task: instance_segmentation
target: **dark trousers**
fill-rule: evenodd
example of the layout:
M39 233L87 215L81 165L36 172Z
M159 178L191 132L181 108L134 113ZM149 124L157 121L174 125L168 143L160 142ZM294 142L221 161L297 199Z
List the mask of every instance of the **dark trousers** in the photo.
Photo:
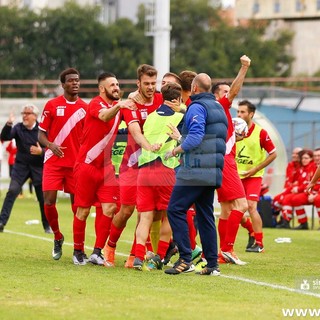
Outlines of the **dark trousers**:
M3 203L0 215L0 222L4 225L6 225L10 217L13 206L16 199L19 194L20 194L22 187L21 183L13 179L10 182L9 188ZM34 186L40 209L43 228L45 229L49 227L49 224L46 218L44 210L44 202L42 189L42 185L37 185L39 186Z
M215 189L211 186L188 186L184 184L188 183L178 179L171 196L167 211L169 220L173 233L173 239L178 245L180 257L187 262L191 262L191 250L188 226L186 216L187 211L193 203L195 204L198 227L204 255L208 263L207 266L211 268L217 266L218 252L217 239L217 235L215 223L215 219L213 214L214 208L213 209L214 193Z

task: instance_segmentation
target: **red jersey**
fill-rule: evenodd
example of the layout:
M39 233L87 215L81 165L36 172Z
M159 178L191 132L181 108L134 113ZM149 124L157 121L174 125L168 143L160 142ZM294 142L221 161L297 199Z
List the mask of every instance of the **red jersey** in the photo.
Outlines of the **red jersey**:
M234 158L235 157L236 151L236 147L235 142L236 144L234 125L233 127L232 117L230 111L231 103L227 96L225 96L218 100L218 101L222 106L225 112L228 122L228 127L226 141L226 151L225 155L232 154Z
M286 170L286 178L284 186L284 188L290 188L295 181L297 181L297 180L299 176L299 170L301 166L299 161L292 161L288 163Z
M162 104L163 100L161 93L155 93L152 103L143 105L136 103L137 110L133 110L125 109L123 111L123 116L127 126L128 128L131 122L139 122L140 128L143 133L143 126L146 119L148 115L154 111ZM138 158L141 153L141 149L139 145L135 141L129 130L128 135L128 140L126 148L120 169L120 172L124 170L128 167L138 168Z
M100 168L111 164L111 151L119 127L121 116L121 110L117 113L115 117L106 122L99 119L99 113L104 109L108 109L119 102L115 101L111 106L99 96L95 96L89 104L86 115L81 145L77 159L77 162L81 162L94 165L96 167Z
M13 165L15 162L17 151L17 149L16 144L14 139L12 139L9 143L6 148L6 150L9 154L8 159L8 163L9 165Z
M44 161L45 163L63 167L73 167L80 147L80 139L82 134L87 105L83 100L79 98L74 102L67 101L63 95L48 101L44 107L39 125L39 129L46 132L48 140L63 147L64 157L62 158L55 156L51 150L46 149Z
M306 186L308 185L312 178L314 174L317 169L317 167L313 160L308 165L304 166L301 166L299 170L297 171L299 172L297 182L298 189L298 193L305 192ZM290 187L293 188L294 186Z

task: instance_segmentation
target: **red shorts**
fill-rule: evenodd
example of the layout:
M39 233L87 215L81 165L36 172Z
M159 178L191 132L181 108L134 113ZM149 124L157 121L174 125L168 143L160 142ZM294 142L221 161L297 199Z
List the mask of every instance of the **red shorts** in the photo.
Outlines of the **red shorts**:
M242 183L237 171L237 168L234 156L230 155L226 155L224 159L225 159L224 166L222 173L222 183L221 187L217 189L218 199L219 202L223 202L230 201L237 199L244 198L246 197L245 191Z
M108 167L98 168L92 165L83 163L77 163L75 166L75 205L81 207L87 208L98 203L117 203L119 196L119 187L115 175L114 167L110 164Z
M175 182L175 173L174 169L171 169L164 166L161 161L155 161L139 169L137 184L137 209L139 212L143 212L155 210L167 210L168 205Z
M120 203L124 205L136 205L137 185L137 181L138 173L139 169L129 168L125 170L127 171L121 172L121 170L119 175L120 195Z
M260 194L262 181L262 177L251 177L242 179L241 180L246 193L246 196L247 200L257 201L258 202L260 198Z
M63 167L46 164L44 164L42 183L42 190L45 191L58 190L62 190L67 193L74 194L75 189L75 185L73 171L73 167Z

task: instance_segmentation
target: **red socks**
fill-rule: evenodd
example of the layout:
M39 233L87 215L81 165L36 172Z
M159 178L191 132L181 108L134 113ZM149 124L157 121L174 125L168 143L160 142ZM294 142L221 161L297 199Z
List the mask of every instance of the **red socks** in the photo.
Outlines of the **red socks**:
M249 234L252 235L254 232L251 220L250 219L246 217L245 220L246 218L245 222L241 222L242 227L246 229L247 229Z
M190 208L187 212L187 216L186 214L189 231L189 235L191 248L193 251L196 245L196 239L197 233L196 229L194 225L194 216L195 212L193 208Z
M232 210L227 221L227 226L226 233L224 241L224 245L221 248L222 251L232 251L241 220L244 214L244 213L237 210Z
M94 247L96 248L100 248L100 249L104 248L106 242L110 233L110 229L112 221L112 217L109 217L103 214L99 217L98 222L99 223L95 226L96 228L96 241Z
M74 250L79 250L84 251L85 231L86 227L86 223L85 219L84 221L80 220L75 214L73 222L73 232L74 246Z
M110 237L109 235L108 245L112 247L116 247L116 245L124 229L125 228L118 228L112 223L111 222Z
M164 259L165 256L168 248L169 246L169 242L164 242L166 241L159 240L158 244L158 248L157 253L160 257L161 260Z
M56 240L60 240L62 237L62 235L59 228L58 215L57 209L55 204L49 205L44 204L44 209L46 217L51 228L54 234L54 239Z
M256 243L257 244L262 247L263 247L263 233L254 233L254 235Z
M225 238L227 227L227 219L223 219L219 218L218 226L218 230L220 242L220 250L224 245Z
M139 258L140 260L144 260L145 254L145 246L141 244L136 244L135 247L135 257Z

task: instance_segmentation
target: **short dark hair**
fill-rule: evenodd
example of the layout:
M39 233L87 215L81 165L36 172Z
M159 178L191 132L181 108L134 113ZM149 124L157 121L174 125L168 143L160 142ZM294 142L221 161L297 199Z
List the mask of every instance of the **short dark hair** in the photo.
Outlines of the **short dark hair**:
M219 81L221 82L214 83L212 86L211 92L214 94L218 92L220 87L220 85L228 85L230 87L231 85L232 84L226 81Z
M80 74L78 70L74 68L68 68L64 70L60 73L59 78L61 83L65 83L66 75L73 74L77 74L80 78Z
M98 80L98 84L100 84L100 82L106 79L111 77L116 78L116 77L113 73L109 72L104 72L100 74L97 79Z
M247 100L243 100L239 102L238 103L239 107L241 105L246 105L250 114L252 111L254 114L256 110L256 106L254 104Z
M153 66L146 64L141 64L137 69L137 79L140 80L143 75L147 75L151 77L156 76L157 76L157 70Z
M164 74L163 78L170 76L174 78L175 78L176 82L177 83L181 85L181 80L179 76L175 73L171 72L166 72L168 73Z
M179 99L181 97L182 87L177 83L170 82L161 87L161 92L164 100L166 100L171 101L175 99Z
M183 70L185 71L180 72L179 76L181 80L181 84L183 92L184 91L191 91L191 85L194 78L196 77L197 73L193 71L187 70Z

